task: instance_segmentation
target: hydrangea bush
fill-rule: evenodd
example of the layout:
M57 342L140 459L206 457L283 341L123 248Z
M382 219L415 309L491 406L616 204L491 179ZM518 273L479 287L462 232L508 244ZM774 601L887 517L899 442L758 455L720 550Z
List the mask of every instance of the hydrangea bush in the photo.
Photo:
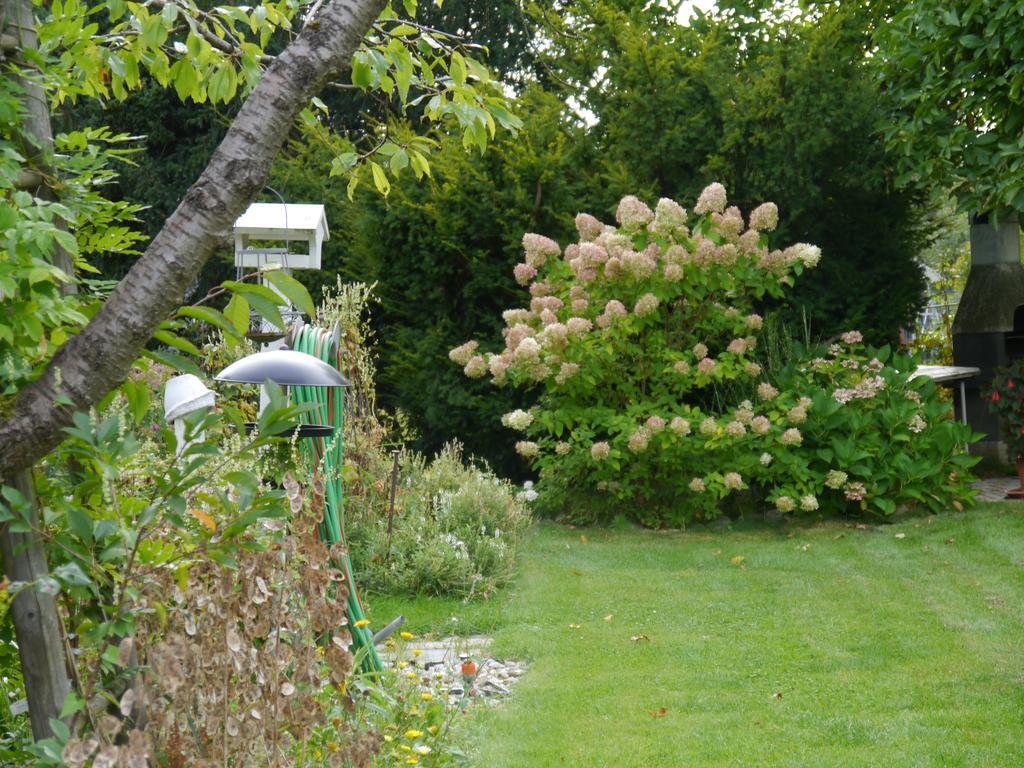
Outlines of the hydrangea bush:
M745 218L736 206L728 207L725 188L713 183L702 192L691 215L678 203L662 198L654 210L632 195L619 202L614 228L585 213L575 219L580 241L564 248L544 236L528 233L523 240L525 258L514 270L517 281L530 290L529 306L505 311L504 349L485 354L473 340L451 351L450 356L470 377L490 376L496 385L540 387L542 394L535 408L507 413L502 423L521 434L516 450L540 472L542 494L571 517L606 519L622 513L650 525L674 524L718 515L726 498L752 490L776 503L782 511L819 510L827 472L814 462L776 459L807 455L806 421L827 395L822 383L807 373L798 386L794 378L784 387L767 379L756 354L763 320L754 310L766 298L779 298L804 270L816 267L821 255L816 246L800 243L781 249L769 248L768 235L779 221L776 205L765 202ZM834 469L856 476L855 467L838 465Z

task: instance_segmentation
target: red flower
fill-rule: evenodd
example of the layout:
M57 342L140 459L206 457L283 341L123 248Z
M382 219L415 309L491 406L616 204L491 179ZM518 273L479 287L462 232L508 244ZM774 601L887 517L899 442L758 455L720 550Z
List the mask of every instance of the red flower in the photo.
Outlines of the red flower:
M995 402L1000 400L1000 397L998 392L993 392L991 396L991 401Z
M1013 378L1009 379L1007 384L1008 388L1012 388L1014 387L1014 383L1012 379Z

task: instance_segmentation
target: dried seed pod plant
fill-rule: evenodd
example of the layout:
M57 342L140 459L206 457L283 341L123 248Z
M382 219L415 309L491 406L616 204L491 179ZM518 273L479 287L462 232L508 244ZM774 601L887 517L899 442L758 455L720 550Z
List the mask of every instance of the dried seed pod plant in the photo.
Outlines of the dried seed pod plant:
M66 742L63 759L70 766L145 766L159 760L169 766L224 766L369 765L378 748L378 737L373 732L361 732L336 714L351 705L344 684L354 665L344 607L348 591L341 571L336 566L342 545L325 546L316 533L323 514L324 490L322 478L315 478L309 493L288 473L283 482L292 514L283 530L269 531L238 552L233 568L204 558L186 570L165 570L147 587L159 609L147 612L137 625L135 640L125 639L118 648L116 664L128 668L137 656L138 682L120 697L120 715L103 714L96 736Z

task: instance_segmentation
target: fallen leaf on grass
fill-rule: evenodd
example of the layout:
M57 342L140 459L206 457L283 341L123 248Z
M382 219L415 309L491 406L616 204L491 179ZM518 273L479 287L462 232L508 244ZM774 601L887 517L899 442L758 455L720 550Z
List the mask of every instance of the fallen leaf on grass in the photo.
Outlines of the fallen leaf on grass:
M666 716L668 711L666 707L662 707L657 710L649 710L647 711L650 716L654 718L661 718Z
M895 534L895 538L898 539L902 539L906 537L906 534L901 532L902 533L899 533Z
M588 538L586 534L580 534L580 541L583 543L587 543L589 539Z
M722 555L722 550L718 549L712 549L710 553L716 557L718 557L721 553Z
M783 697L783 693L780 691L773 693L773 698L777 700L781 700Z
M604 615L603 620L607 622L612 620L613 616L613 614L609 614L605 616Z
M584 575L582 571L576 570L575 569L571 572L575 575L577 576L581 576Z
M844 533L841 533L834 536L833 535L833 540L835 541L846 538Z
M731 565L738 565L745 561L745 556L741 555L737 555L732 557L730 561Z
M639 634L630 637L631 641L636 642L645 641L649 641L649 637L644 634Z
M581 625L573 623L568 624L568 628L573 629L578 629L582 626Z
M951 545L955 543L955 538L948 538L943 542L947 545Z
M869 525L862 523L857 523L853 526L858 530L867 530L871 527Z

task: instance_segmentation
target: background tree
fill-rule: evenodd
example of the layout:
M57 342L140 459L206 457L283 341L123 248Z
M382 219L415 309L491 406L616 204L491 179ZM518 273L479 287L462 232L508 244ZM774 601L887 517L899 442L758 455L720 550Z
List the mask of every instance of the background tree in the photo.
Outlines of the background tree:
M898 152L900 174L897 181L905 183L917 178L934 188L939 199L950 189L964 211L997 214L1024 209L1024 147L1018 141L1024 127L1024 63L1020 54L1024 48L1024 6L1017 0L975 0L954 4L932 0L911 0L899 4L891 22L879 27L877 34L882 86L896 107L886 136Z

